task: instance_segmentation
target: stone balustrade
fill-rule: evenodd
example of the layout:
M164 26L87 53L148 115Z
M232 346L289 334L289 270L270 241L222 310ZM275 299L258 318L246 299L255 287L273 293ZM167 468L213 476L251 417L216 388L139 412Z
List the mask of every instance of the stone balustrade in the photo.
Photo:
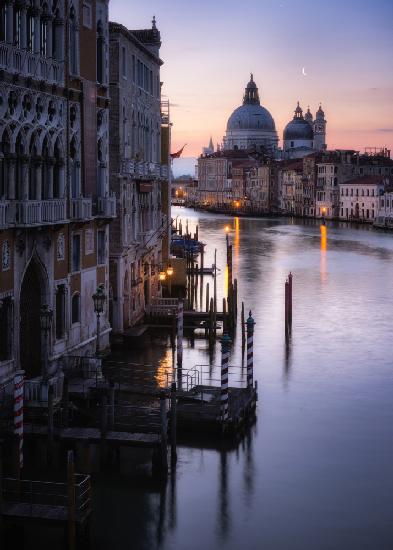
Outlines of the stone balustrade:
M44 80L52 84L60 84L64 83L64 63L49 58L43 57L37 54L21 50L7 43L0 43L0 68L10 72L21 74L40 80Z
M83 220L92 218L92 198L81 197L79 198L71 199L70 210L70 216L71 220Z
M99 197L97 205L97 216L107 218L116 218L116 197L113 193L113 195L106 197Z
M51 199L42 201L34 200L19 201L14 203L16 209L14 222L16 226L30 226L57 223L62 223L67 220L66 207L66 199Z

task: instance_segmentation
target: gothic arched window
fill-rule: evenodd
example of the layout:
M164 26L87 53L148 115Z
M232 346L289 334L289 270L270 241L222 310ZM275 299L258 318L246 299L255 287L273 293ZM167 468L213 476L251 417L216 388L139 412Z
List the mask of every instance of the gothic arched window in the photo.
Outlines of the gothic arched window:
M78 73L78 26L76 16L75 8L71 5L69 20L70 18L69 35L69 56L70 72L75 75L79 74Z

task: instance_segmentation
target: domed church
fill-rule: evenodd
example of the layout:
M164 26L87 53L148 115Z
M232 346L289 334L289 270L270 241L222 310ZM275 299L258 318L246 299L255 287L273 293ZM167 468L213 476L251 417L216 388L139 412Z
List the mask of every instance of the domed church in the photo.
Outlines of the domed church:
M274 119L266 108L261 105L257 86L251 73L251 78L246 87L242 105L237 108L228 119L227 125L226 134L223 140L224 149L229 150L244 149L248 149L254 146L258 151L264 149L273 155L277 149L278 139Z
M303 112L298 102L295 110L293 119L286 125L283 135L283 146L284 158L301 158L315 151L320 151L326 149L326 145L325 141L326 135L326 122L324 113L320 105L316 115L315 122L309 108L303 118Z

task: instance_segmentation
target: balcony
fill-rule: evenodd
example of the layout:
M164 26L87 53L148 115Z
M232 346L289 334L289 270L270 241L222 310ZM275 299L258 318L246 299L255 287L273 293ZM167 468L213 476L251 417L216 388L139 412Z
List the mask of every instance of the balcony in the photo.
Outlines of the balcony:
M14 222L16 226L24 226L22 227L49 224L63 223L67 221L66 208L66 199L51 199L42 201L32 200L19 201L12 204L15 209L15 215ZM11 218L13 215L11 209L9 212Z
M64 374L62 373L48 379L43 379L41 376L33 379L26 379L24 385L24 394L25 406L32 407L37 406L37 407L45 405L48 403L48 398L49 386L53 386L53 395L54 405L61 401L63 390Z
M14 225L16 217L16 207L15 203L8 201L0 201L0 230Z
M92 198L79 197L81 198L71 199L70 210L70 217L72 221L87 220L92 218Z
M46 58L33 53L21 50L9 44L0 43L0 68L7 71L25 75L40 80L44 80L51 84L62 84L64 81L64 64L52 59Z
M108 197L99 197L97 204L97 217L106 218L116 218L116 197L114 194Z

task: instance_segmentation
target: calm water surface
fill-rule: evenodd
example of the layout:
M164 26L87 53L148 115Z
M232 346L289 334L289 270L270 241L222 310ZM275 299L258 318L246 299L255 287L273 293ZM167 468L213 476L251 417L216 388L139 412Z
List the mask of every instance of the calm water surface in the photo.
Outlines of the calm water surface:
M205 265L212 263L215 247L221 269L218 283L220 297L225 283L225 225L230 224L235 276L239 283L239 301L252 308L256 324L254 355L260 391L256 425L237 449L231 452L184 447L179 448L177 471L161 492L123 477L97 479L95 505L93 547L99 549L224 549L270 550L321 549L391 550L393 546L393 337L393 236L364 228L328 226L325 234L317 223L286 220L232 219L175 208L172 215L190 219L190 228L199 223L199 237L208 244ZM290 269L294 275L294 306L292 343L288 350L285 345L283 318L284 281ZM184 349L184 365L209 362L204 340ZM169 353L163 346L134 355L138 360L164 362ZM241 363L238 334L231 358L232 365ZM213 361L220 362L219 349Z

